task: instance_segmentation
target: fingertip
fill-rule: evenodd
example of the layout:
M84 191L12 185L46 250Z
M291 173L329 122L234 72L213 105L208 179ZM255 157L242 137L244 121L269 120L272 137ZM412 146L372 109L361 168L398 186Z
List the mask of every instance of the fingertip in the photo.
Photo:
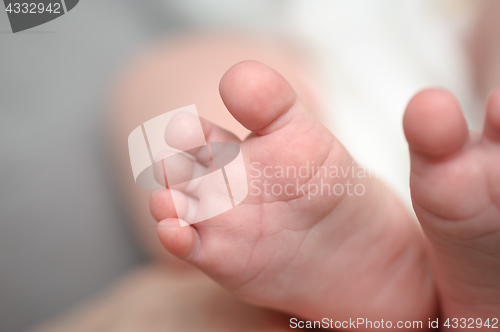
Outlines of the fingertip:
M168 218L168 219L161 220L157 226L157 230L160 241L166 250L178 258L185 258L193 251L197 237L196 230L190 226L181 227L182 220L175 218Z
M432 157L437 157L454 152L464 145L468 137L468 127L457 99L448 91L441 89L427 89L418 93L410 100L403 118L403 124L405 135L410 147L410 149Z
M233 66L225 73L220 82L219 91L224 103L229 111L234 117L238 121L249 130L256 131L265 127L281 116L294 104L297 99L297 95L286 79L273 69L257 61L243 61Z
M152 192L150 199L150 210L152 215L155 220L159 222L162 220L169 218L177 218L177 214L170 190L166 189L160 189Z
M185 151L205 145L206 143L205 135L203 131L199 117L189 112L178 112L170 120L165 131L165 140L167 144L176 149Z

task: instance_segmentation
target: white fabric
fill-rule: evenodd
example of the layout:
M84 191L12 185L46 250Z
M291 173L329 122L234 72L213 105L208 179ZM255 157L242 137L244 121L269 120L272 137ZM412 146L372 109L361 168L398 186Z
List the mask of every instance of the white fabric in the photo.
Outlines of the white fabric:
M402 118L406 104L417 91L429 86L445 87L455 93L467 108L472 102L470 81L460 31L457 27L457 17L447 19L438 13L438 0L376 0L335 1L329 0L311 1L295 1L292 18L297 32L315 43L319 49L325 70L331 85L331 115L329 124L332 130L359 162L375 170L409 203L409 154L402 127Z

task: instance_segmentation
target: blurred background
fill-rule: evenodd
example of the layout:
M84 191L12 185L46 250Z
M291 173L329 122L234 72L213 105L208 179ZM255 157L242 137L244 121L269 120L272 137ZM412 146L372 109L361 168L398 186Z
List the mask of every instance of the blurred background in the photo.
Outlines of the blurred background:
M408 155L401 124L404 107L411 96L425 86L443 86L456 93L462 103L471 127L479 127L482 115L474 111L478 103L473 91L465 41L479 10L478 1L452 0L343 0L298 0L186 1L82 0L71 12L51 22L17 34L11 34L6 12L0 13L0 332L25 330L102 291L126 272L147 261L147 256L140 248L130 226L130 218L117 192L106 134L106 104L109 92L123 67L145 49L184 33L236 31L277 39L283 37L302 42L312 52L328 98L326 123L360 162L378 170L383 178L408 202Z

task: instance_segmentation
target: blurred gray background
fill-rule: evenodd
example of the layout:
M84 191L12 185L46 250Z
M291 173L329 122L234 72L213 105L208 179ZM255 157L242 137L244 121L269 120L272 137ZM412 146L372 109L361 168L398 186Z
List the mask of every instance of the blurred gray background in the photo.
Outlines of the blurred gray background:
M127 217L114 192L110 170L107 165L106 143L103 136L104 102L115 73L136 50L158 35L179 27L175 19L170 19L167 10L158 18L153 4L140 6L140 2L83 0L72 11L56 20L24 32L12 34L3 5L0 14L0 276L0 332L21 331L102 290L124 272L144 260L129 229Z

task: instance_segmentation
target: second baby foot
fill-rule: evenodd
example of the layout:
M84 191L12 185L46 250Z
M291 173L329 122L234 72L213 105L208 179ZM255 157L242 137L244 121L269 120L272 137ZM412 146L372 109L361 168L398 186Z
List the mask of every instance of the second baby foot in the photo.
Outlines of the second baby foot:
M432 265L440 297L445 327L459 329L499 327L500 309L500 89L490 96L483 133L469 132L457 101L447 90L431 89L417 94L409 104L404 119L405 133L410 146L411 162L411 190L414 209L429 241Z

